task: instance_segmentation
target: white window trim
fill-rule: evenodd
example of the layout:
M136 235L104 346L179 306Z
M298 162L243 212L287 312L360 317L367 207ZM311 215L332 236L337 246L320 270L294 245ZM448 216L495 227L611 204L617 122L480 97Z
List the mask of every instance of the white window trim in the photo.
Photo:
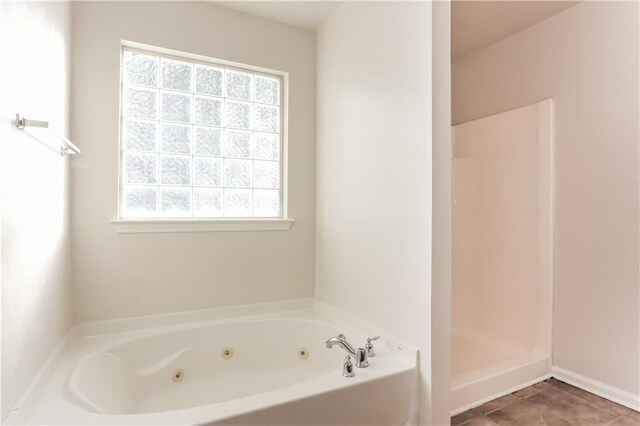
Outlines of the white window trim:
M281 144L281 202L282 218L255 218L237 219L231 218L205 219L125 219L120 217L121 207L121 153L120 140L118 148L118 195L117 212L118 218L110 221L112 227L116 233L161 233L237 231L285 231L290 229L295 220L288 216L288 138L289 76L287 72L270 69L203 56L125 40L121 40L121 53L123 48L143 50L160 54L210 63L270 74L279 75L282 79L282 91ZM119 110L119 126L123 116ZM119 80L122 85L122 74ZM122 65L119 70L122 73Z
M206 220L192 219L159 219L137 220L119 219L111 221L112 227L116 233L130 234L151 233L171 233L194 232L214 232L237 231L288 231L294 222L294 219L210 219Z

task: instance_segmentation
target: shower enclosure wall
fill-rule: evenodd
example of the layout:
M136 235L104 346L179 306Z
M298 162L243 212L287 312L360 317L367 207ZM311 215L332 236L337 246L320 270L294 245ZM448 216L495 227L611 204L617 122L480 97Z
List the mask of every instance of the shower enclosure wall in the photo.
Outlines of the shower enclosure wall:
M550 372L551 346L552 254L552 100L545 101L455 126L453 130L453 278L452 300L452 410L454 414L547 377Z

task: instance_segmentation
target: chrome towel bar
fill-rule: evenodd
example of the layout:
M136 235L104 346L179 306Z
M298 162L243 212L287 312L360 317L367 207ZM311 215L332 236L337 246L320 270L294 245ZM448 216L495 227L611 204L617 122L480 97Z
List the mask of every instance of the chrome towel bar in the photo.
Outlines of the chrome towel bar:
M65 157L68 154L73 155L80 154L81 150L67 138L64 136L56 133L49 128L49 122L45 121L35 120L28 119L20 116L20 114L16 114L16 127L21 130L23 130L27 127L31 127L44 128L48 129L50 133L62 141L63 143L60 148L60 154Z

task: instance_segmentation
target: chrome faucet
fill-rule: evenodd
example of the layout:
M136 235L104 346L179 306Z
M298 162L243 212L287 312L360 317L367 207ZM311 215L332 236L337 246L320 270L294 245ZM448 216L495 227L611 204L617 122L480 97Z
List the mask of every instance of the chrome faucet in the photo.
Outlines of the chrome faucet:
M339 336L334 336L328 339L325 343L327 348L331 348L336 344L343 348L347 352L355 358L356 362L356 367L361 368L365 368L369 366L367 352L365 348L359 348L355 349L346 339L346 337L342 334L337 335Z

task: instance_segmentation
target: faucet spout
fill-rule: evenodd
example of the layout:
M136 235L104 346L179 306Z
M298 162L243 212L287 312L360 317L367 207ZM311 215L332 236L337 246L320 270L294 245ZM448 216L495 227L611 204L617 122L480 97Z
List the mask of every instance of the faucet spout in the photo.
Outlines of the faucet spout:
M345 351L354 357L356 361L356 367L361 368L365 368L369 366L367 352L364 348L355 348L348 342L343 334L339 334L341 335L330 337L325 343L326 348L331 348L335 345L342 347Z
M338 335L340 336L335 336L328 339L325 343L327 348L331 348L337 344L350 354L355 357L357 352L355 348L345 339L343 335Z

